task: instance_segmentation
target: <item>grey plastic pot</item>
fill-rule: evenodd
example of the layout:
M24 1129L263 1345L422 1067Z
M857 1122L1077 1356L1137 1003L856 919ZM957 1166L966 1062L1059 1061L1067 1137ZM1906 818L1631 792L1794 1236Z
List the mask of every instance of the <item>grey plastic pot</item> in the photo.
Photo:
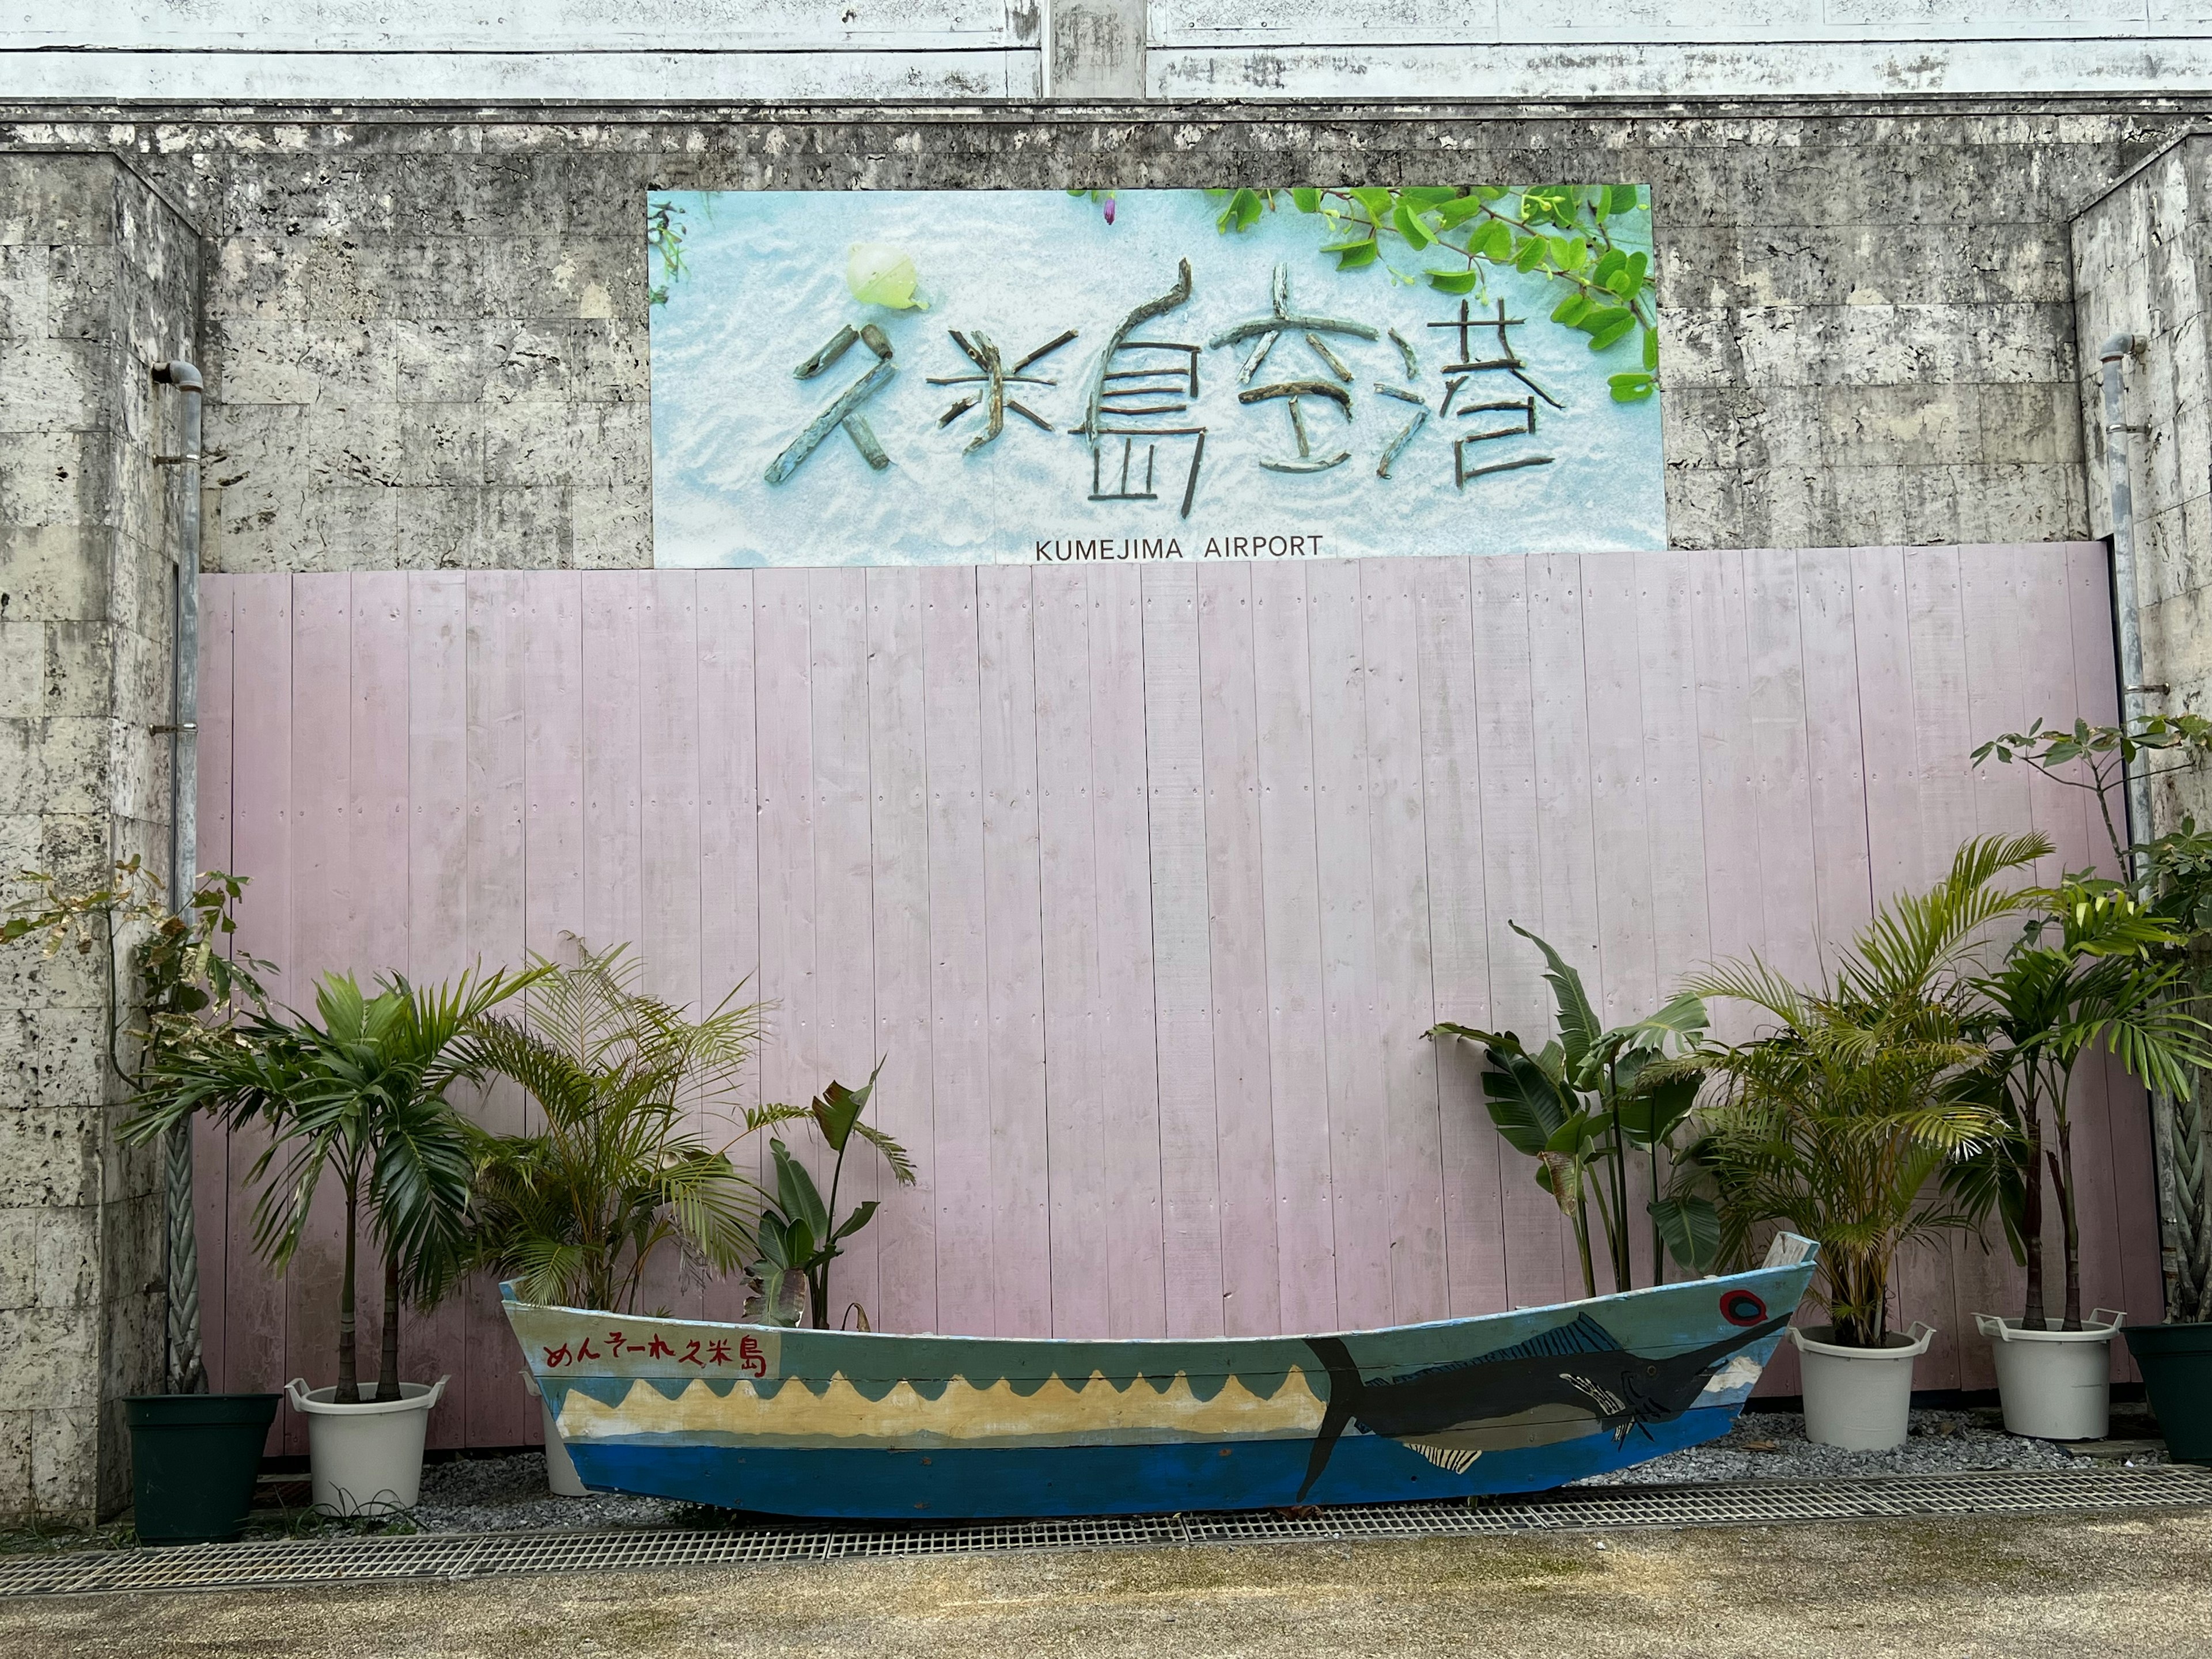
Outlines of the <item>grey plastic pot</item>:
M1909 1414L1914 1362L1925 1352L1936 1331L1916 1322L1909 1336L1893 1335L1880 1348L1848 1347L1832 1341L1832 1327L1790 1328L1787 1334L1801 1357L1808 1440L1852 1450L1882 1449L1903 1443L1909 1433Z
M2081 1332L2027 1328L2021 1320L1976 1314L1978 1329L1990 1340L2007 1431L2021 1437L2061 1441L2101 1439L2109 1427L2111 1344L2125 1316L2124 1312L2098 1308Z
M448 1379L442 1376L434 1384L402 1383L400 1400L356 1404L338 1404L335 1387L309 1390L301 1377L291 1380L284 1389L295 1409L308 1417L312 1498L316 1508L335 1515L374 1514L413 1509L418 1501L428 1413L441 1400Z

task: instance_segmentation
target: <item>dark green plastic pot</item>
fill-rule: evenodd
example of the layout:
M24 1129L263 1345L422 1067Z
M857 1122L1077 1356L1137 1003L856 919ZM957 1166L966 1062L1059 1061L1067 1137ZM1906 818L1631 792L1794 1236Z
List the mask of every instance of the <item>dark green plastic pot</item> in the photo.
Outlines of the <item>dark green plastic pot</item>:
M2149 1399L2172 1457L2181 1462L2212 1464L2212 1323L2173 1324L2129 1328L2124 1331L2130 1349L2144 1378Z
M160 1545L230 1540L238 1537L248 1513L264 1443L282 1395L256 1394L139 1396L125 1400L132 1437L136 1530L142 1542Z

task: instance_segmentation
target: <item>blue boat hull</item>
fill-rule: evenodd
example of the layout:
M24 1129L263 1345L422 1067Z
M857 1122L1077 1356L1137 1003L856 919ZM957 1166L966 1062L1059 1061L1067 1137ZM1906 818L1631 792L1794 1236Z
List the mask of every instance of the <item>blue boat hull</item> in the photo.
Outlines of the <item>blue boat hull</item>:
M832 1518L992 1519L1233 1510L1288 1505L1298 1488L1310 1455L1307 1442L1273 1442L969 1450L803 1449L610 1442L575 1444L571 1450L581 1480L591 1488L728 1507L736 1494L745 1510L769 1515ZM1543 1491L1725 1436L1739 1412L1729 1407L1696 1409L1629 1444L1595 1437L1486 1457L1461 1474L1438 1467L1387 1439L1367 1435L1346 1440L1304 1501L1328 1504L1383 1503Z
M1335 1335L1091 1341L825 1332L650 1318L520 1303L507 1288L507 1312L562 1439L586 1486L755 1512L827 1517L998 1518L1384 1502L1543 1490L1724 1435L1770 1358L1812 1273L1809 1244L1790 1239L1761 1270L1545 1308Z

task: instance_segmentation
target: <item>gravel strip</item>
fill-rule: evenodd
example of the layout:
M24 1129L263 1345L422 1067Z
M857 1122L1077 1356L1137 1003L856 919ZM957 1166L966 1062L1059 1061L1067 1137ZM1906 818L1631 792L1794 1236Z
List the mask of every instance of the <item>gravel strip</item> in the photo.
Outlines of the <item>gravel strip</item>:
M1665 1455L1637 1466L1573 1483L1578 1486L1654 1485L1754 1480L1815 1480L1869 1475L1946 1474L1971 1471L2037 1471L2100 1467L2096 1460L2075 1455L2058 1443L2018 1437L1986 1425L1970 1412L1914 1410L1907 1442L1889 1450L1855 1452L1807 1441L1801 1413L1746 1413L1725 1438ZM2160 1456L2136 1456L2128 1461L2137 1465L2165 1461Z
M572 1498L550 1494L543 1453L532 1452L499 1457L457 1459L426 1466L413 1522L422 1531L447 1533L582 1529L667 1526L697 1516L696 1506L674 1500L603 1493Z

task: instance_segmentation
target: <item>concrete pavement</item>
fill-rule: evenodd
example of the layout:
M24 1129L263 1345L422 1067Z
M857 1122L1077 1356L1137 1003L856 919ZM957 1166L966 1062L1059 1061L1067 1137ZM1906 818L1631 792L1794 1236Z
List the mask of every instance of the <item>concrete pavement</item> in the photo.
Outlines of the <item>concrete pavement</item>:
M834 1659L919 1655L1186 1656L1799 1656L2201 1655L2212 1651L2212 1510L1864 1522L1796 1528L1006 1554L603 1577L579 1575L259 1591L0 1601L0 1650L21 1659L453 1655L474 1659L808 1654Z

